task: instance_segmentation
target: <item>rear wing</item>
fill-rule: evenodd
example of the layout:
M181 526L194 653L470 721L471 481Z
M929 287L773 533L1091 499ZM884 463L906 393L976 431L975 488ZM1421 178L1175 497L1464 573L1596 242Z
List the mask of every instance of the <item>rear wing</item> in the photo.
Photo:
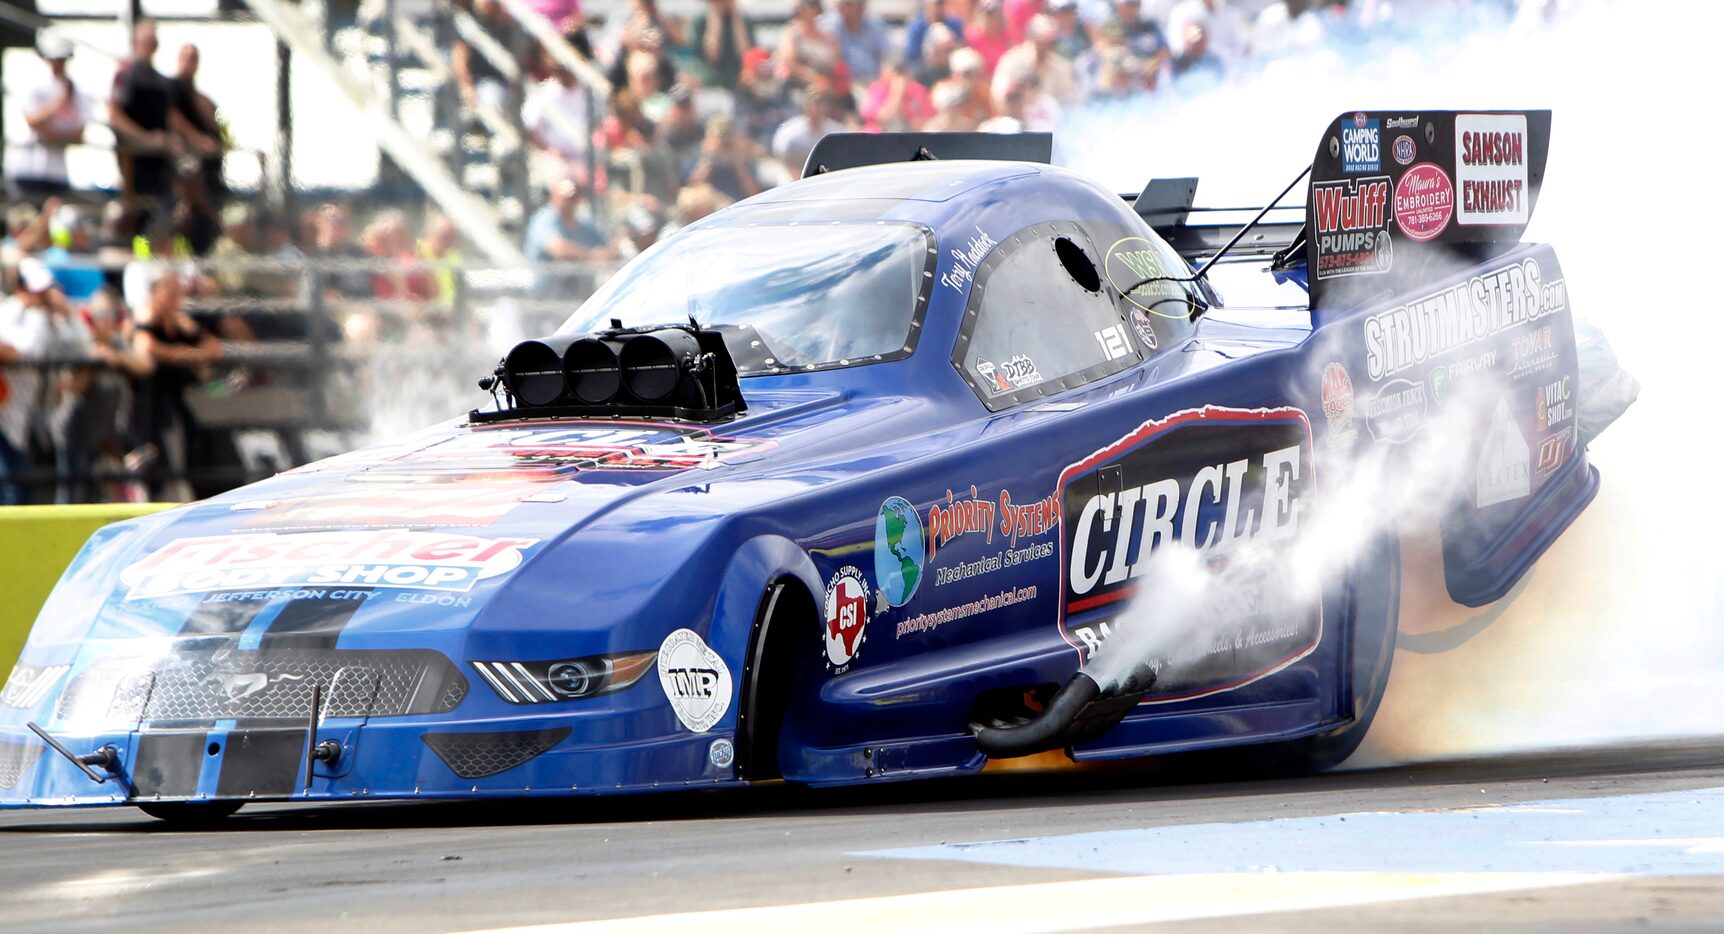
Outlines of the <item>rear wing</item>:
M971 160L1016 161L1049 164L1052 159L1052 134L1046 132L1006 134L977 132L927 133L845 133L827 133L818 140L806 160L803 177L864 166L928 160Z
M1331 123L1316 152L1308 185L1303 249L1313 311L1354 306L1380 293L1431 281L1456 257L1470 263L1497 254L1520 241L1536 203L1548 153L1551 111L1388 111L1344 113Z

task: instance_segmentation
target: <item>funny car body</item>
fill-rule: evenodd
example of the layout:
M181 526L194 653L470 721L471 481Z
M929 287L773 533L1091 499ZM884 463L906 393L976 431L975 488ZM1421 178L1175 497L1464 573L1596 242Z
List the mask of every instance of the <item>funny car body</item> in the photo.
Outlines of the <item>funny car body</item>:
M137 805L164 817L218 817L249 801L604 794L783 780L827 786L978 772L989 760L1059 750L1082 762L1241 745L1318 769L1355 748L1382 692L1393 651L1401 570L1394 536L1375 536L1313 590L1241 602L1224 635L1189 633L1200 650L1134 660L1124 679L1083 676L1125 625L1158 625L1153 556L1179 545L1222 565L1240 547L1298 550L1325 486L1342 482L1360 451L1407 450L1468 386L1486 388L1489 404L1465 439L1465 479L1437 511L1452 598L1474 606L1500 598L1594 495L1581 374L1563 274L1550 247L1520 242L1543 174L1551 115L1534 112L1349 113L1328 126L1307 180L1301 221L1255 220L1242 244L1193 274L1241 225L1199 224L1192 183L1154 182L1134 200L1046 163L1046 137L828 136L810 159L810 177L737 204L654 247L614 276L556 334L517 345L482 383L493 400L460 420L97 533L64 571L0 697L0 805Z

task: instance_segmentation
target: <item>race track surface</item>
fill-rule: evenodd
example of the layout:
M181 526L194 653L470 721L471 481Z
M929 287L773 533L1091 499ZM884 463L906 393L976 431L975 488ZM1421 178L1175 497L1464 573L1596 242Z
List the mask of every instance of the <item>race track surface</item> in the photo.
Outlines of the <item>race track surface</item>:
M130 809L0 814L0 926L9 931L96 929L458 931L570 922L571 930L1045 930L1170 923L1187 929L1331 931L1340 925L1611 930L1650 922L1664 928L1714 930L1724 926L1724 741L1660 743L1336 773L1292 780L1235 781L1169 760L1123 770L990 774L967 780L822 792L773 785L739 792L476 805L370 803L338 807L252 806L214 831L179 831ZM578 925L631 917L629 924Z

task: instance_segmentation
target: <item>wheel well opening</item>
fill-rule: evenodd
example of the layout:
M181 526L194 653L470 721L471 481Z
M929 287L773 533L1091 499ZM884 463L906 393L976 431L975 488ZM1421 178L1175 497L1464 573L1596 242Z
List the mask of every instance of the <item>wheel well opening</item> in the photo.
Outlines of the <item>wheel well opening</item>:
M802 582L794 578L778 578L764 590L750 643L743 704L738 729L738 766L741 777L753 781L782 777L777 749L795 684L795 652L798 644L807 644L818 627L816 602Z

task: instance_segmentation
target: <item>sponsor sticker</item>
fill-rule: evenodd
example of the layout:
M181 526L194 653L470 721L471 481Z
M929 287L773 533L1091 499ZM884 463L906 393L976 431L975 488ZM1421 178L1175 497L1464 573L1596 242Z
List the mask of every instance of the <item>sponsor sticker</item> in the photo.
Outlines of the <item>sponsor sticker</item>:
M464 431L445 441L397 458L383 460L349 477L352 482L402 484L544 481L566 479L584 471L674 471L713 466L737 455L773 448L773 441L725 437L696 426L651 422L609 421L569 427L523 429L504 427Z
M1388 176L1314 183L1312 190L1317 239L1317 275L1319 279L1350 275L1386 273L1392 266L1392 242L1387 230L1390 181Z
M1525 114L1458 114L1455 119L1455 162L1459 201L1456 221L1462 225L1521 225L1529 221L1527 150L1527 120Z
M982 377L989 389L991 395L998 395L1012 392L1012 386L1010 382L996 364L985 358L978 358L975 365L976 373Z
M1478 509L1526 497L1530 492L1529 448L1521 431L1515 422L1506 398L1499 398L1485 442L1481 447L1476 472Z
M669 634L659 648L657 659L659 680L677 718L685 728L695 733L704 733L720 721L729 708L732 691L732 678L721 657L692 630L682 628Z
M26 709L33 707L44 699L58 681L70 669L69 664L43 667L20 662L15 664L0 694L0 703L10 707Z
M1405 117L1395 117L1387 118L1384 124L1384 128L1389 130L1406 129L1417 129L1420 123L1420 117L1416 115Z
M1132 328L1146 348L1152 351L1158 349L1158 339L1152 324L1147 316L1140 309L1134 308L1130 310L1129 316Z
M1375 396L1365 402L1365 413L1368 426L1374 440L1395 444L1404 443L1412 439L1425 427L1427 406L1426 385L1422 382L1415 382L1404 379L1394 379L1382 384Z
M122 571L121 580L128 588L126 599L145 599L175 594L328 585L344 585L451 592L469 592L478 581L509 573L519 566L524 551L539 542L530 538L487 538L460 534L394 530L290 533L254 533L183 538L168 543Z
M1416 141L1412 137L1403 134L1396 137L1392 146L1392 154L1396 162L1401 165L1409 165L1416 159L1417 153Z
M1454 189L1446 172L1435 164L1426 162L1410 166L1401 176L1395 187L1394 196L1394 214L1396 222L1404 234L1417 241L1428 241L1437 237L1446 229L1454 213Z
M1201 550L1217 567L1227 562L1229 549L1248 542L1279 547L1290 546L1297 536L1300 513L1316 490L1311 431L1305 413L1297 408L1243 409L1209 406L1154 419L1062 471L1059 486L1063 500L1060 634L1086 658L1102 641L1092 611L1104 611L1133 596L1159 548L1178 545ZM1287 576L1269 564L1241 597L1242 624L1190 665L1160 669L1150 703L1235 689L1279 670L1316 649L1322 634L1321 600L1294 597ZM1153 612L1155 593L1144 593L1144 606Z
M1325 366L1321 382L1321 397L1322 409L1327 420L1330 439L1337 441L1351 441L1356 435L1352 428L1351 423L1354 406L1354 390L1350 376L1343 365L1337 362L1331 362Z
M1554 330L1548 325L1515 337L1511 344L1513 360L1509 376L1516 379L1554 369L1559 362Z
M305 531L372 528L487 527L535 494L543 491L545 484L446 484L385 487L358 485L275 501L248 508L244 528Z
M1380 146L1381 132L1378 121L1361 112L1355 114L1350 124L1341 127L1341 143L1342 171L1351 174L1381 171Z
M1183 320L1189 316L1189 301L1182 282L1171 281L1185 274L1170 265L1155 244L1143 237L1123 237L1110 246L1105 255L1103 266L1109 284L1126 299L1142 311L1163 317Z
M1536 428L1540 431L1555 427L1569 420L1573 415L1573 408L1570 386L1570 377L1566 375L1535 390L1535 408Z
M1546 283L1536 260L1529 258L1519 263L1500 267L1434 293L1364 319L1367 374L1373 382L1391 376L1474 342L1565 310L1567 292L1562 280Z
M1558 469L1566 463L1575 446L1575 430L1573 426L1569 426L1542 440L1538 448L1536 470L1541 477L1547 475Z
M915 593L921 581L925 564L926 546L923 526L913 505L902 497L893 496L883 502L878 512L875 525L874 553L876 578L880 592L888 606L896 607L905 605Z
M857 655L865 639L869 608L869 587L860 570L851 565L839 569L827 586L824 604L825 615L824 636L825 657L830 668L837 672L845 671Z

